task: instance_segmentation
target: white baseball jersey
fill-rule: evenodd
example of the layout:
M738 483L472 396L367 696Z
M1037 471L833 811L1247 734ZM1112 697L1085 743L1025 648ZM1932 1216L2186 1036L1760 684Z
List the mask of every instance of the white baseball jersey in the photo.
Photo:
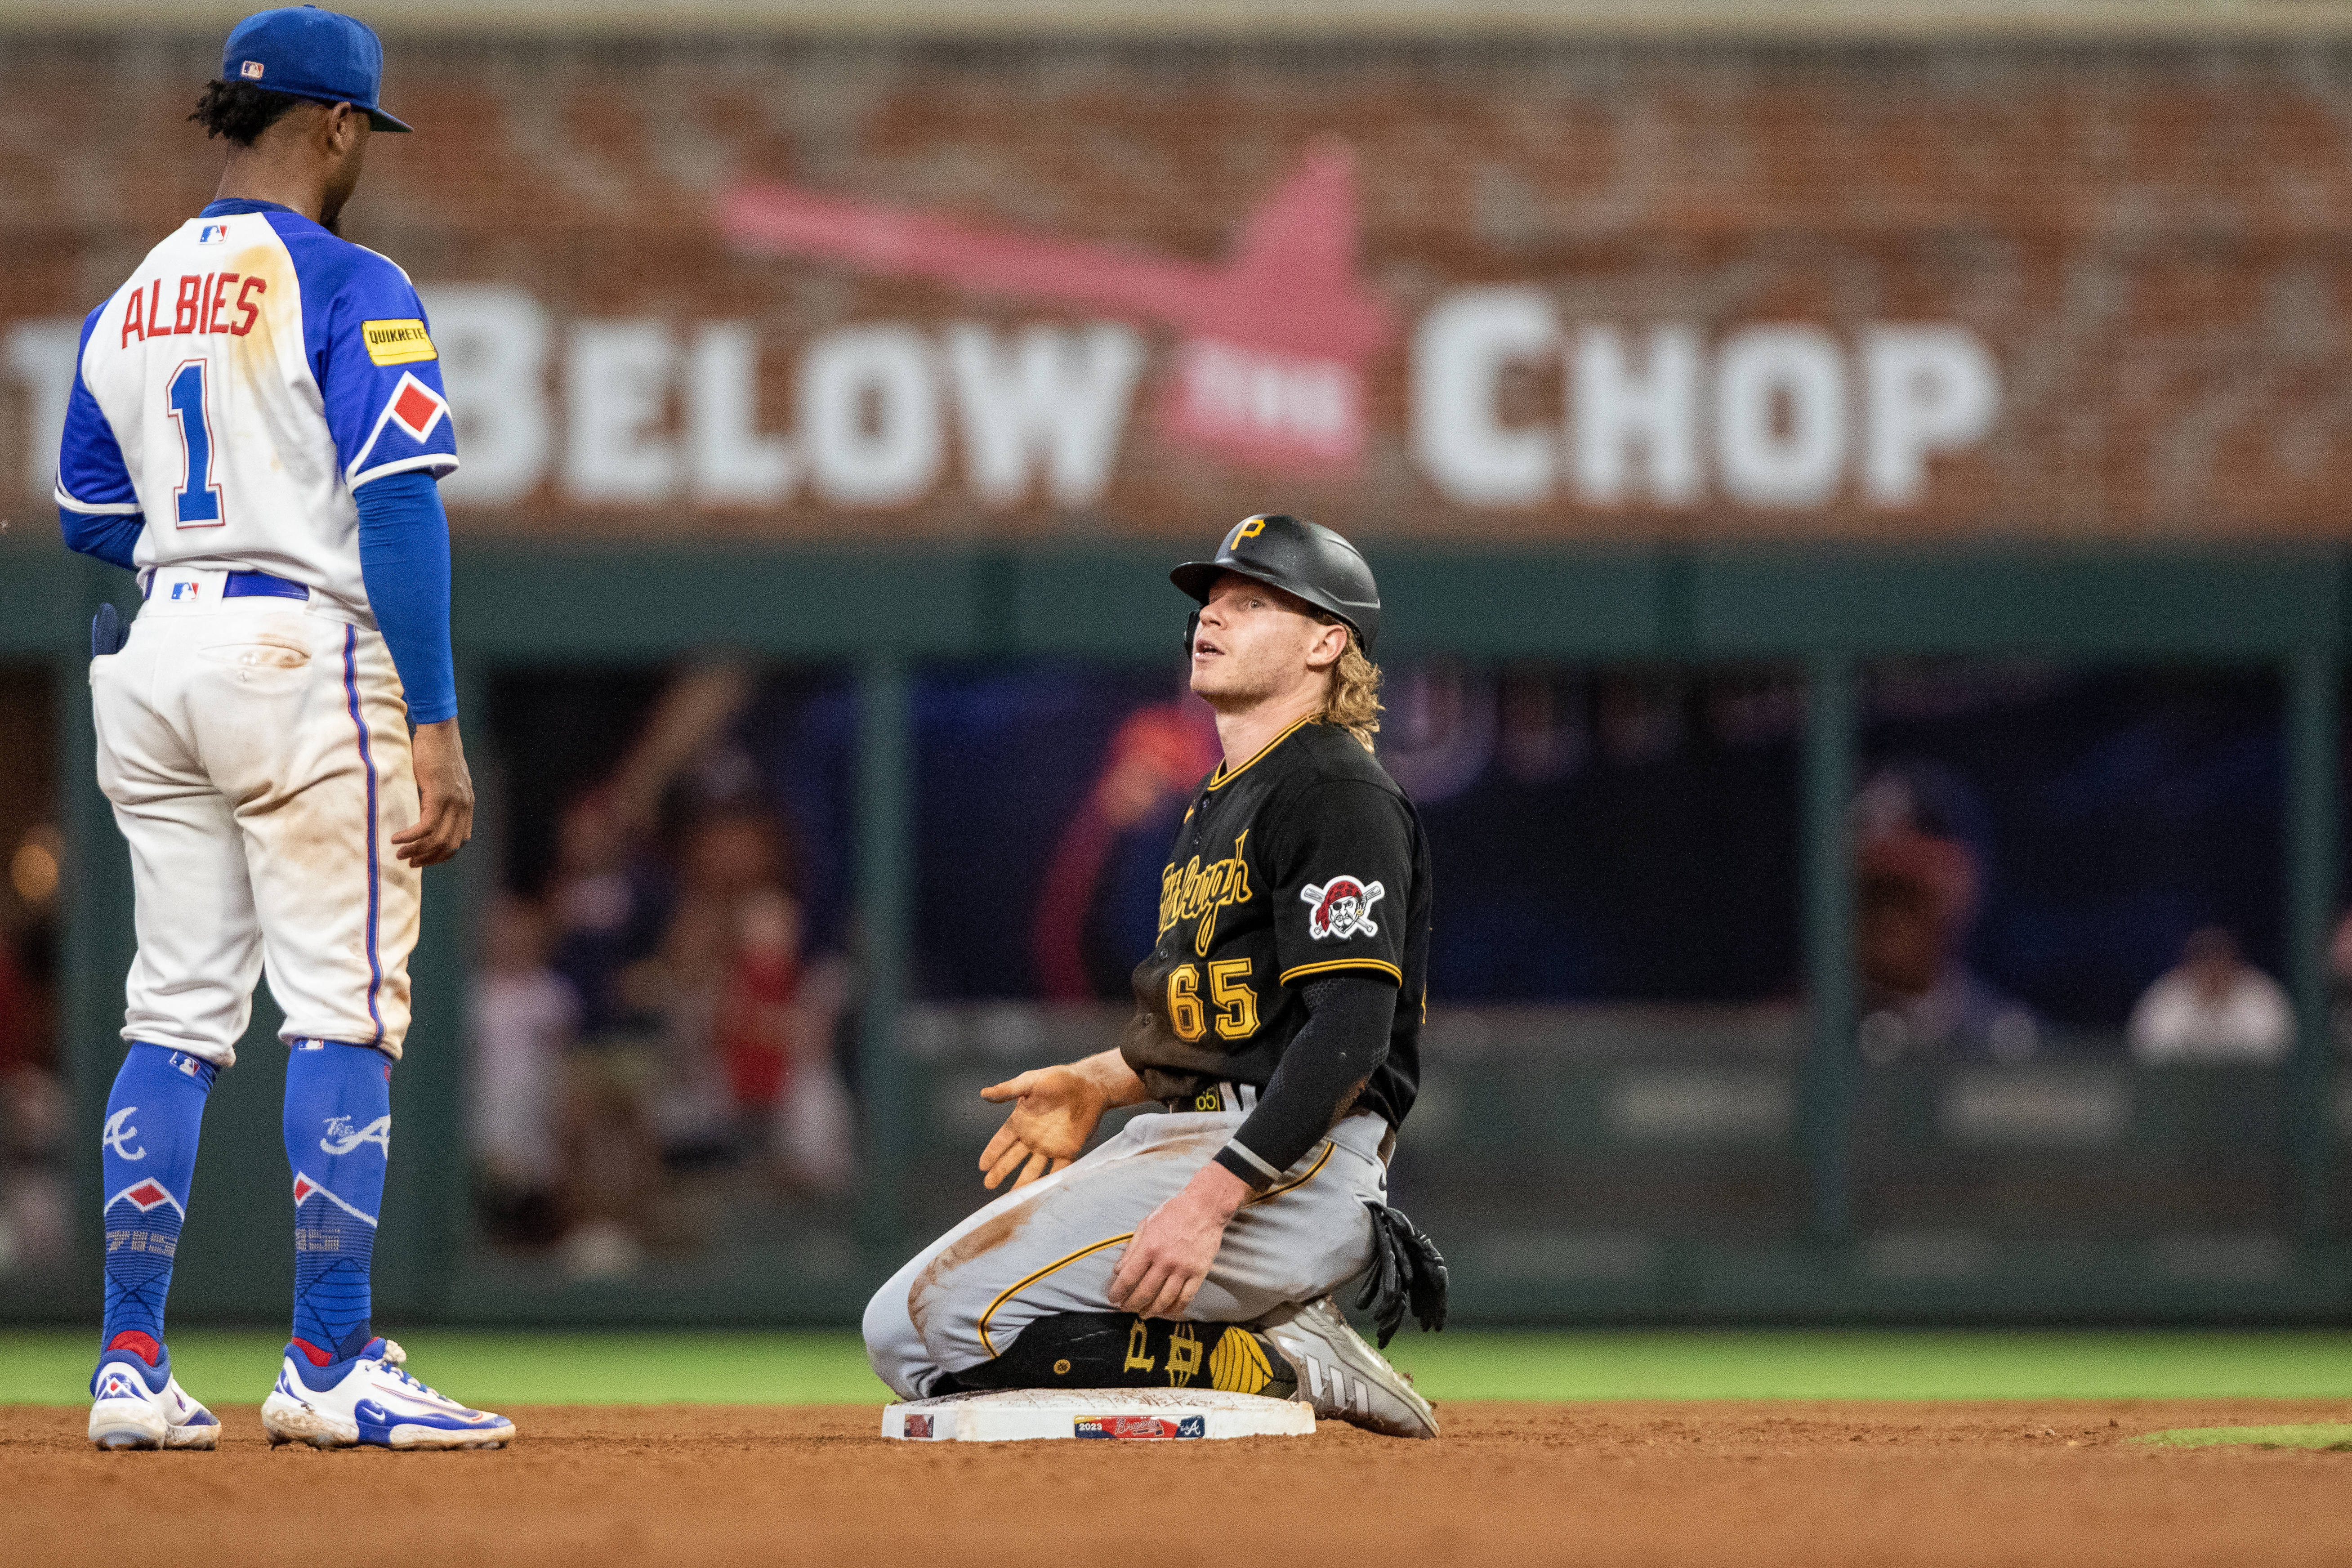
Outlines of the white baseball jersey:
M147 597L121 649L91 659L98 774L131 853L139 951L127 983L125 1037L231 1066L264 965L289 1037L371 1044L397 1059L408 1020L407 958L416 938L421 879L391 842L419 814L404 689L362 584L355 488L400 471L447 472L457 459L436 357L415 291L394 264L273 203L218 201L158 245L85 326L60 457L58 500L68 510L142 518L134 551ZM233 574L259 572L300 585L288 592Z
M354 489L383 475L422 469L437 477L457 467L454 433L425 313L408 277L393 262L272 203L218 202L153 247L125 284L86 321L60 458L58 503L80 513L144 514L137 566L260 570L305 585L362 625L373 625L360 565Z

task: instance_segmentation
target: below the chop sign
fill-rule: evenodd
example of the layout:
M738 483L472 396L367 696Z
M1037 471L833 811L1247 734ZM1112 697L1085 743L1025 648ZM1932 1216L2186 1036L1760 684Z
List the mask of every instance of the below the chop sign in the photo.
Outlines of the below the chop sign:
M528 289L499 284L423 288L466 458L443 488L453 506L518 504L550 486L569 504L616 509L677 504L734 510L884 510L915 506L953 486L985 509L1093 510L1118 474L1152 344L1135 325L859 322L785 345L741 321L582 320L562 324ZM1472 511L1573 512L1698 508L1801 509L1847 502L1894 512L1928 500L1935 458L1979 443L2000 414L2000 376L1991 353L1968 328L1946 323L1884 323L1842 332L1808 323L1698 325L1571 321L1539 289L1486 287L1445 295L1414 324L1406 343L1412 466L1444 501ZM46 500L73 363L76 322L63 320L13 322L0 331L1 361L26 394L21 485ZM1300 423L1293 387L1228 387L1234 409L1276 431ZM788 396L761 399L761 357L789 353ZM1253 476L1240 458L1220 465Z
M1892 323L1865 326L1849 342L1815 324L1774 322L1737 327L1710 341L1698 327L1671 322L1636 330L1605 322L1564 323L1549 297L1536 289L1497 288L1454 292L1421 319L1413 344L1413 448L1421 468L1441 493L1463 506L1536 508L1567 499L1584 508L1695 506L1714 497L1754 508L1806 508L1831 502L1852 478L1864 504L1887 510L1917 505L1927 497L1930 457L1972 447L1992 429L2001 397L1995 359L1976 334L1958 325ZM1557 381L1566 418L1557 423L1506 419L1504 379L1514 371Z

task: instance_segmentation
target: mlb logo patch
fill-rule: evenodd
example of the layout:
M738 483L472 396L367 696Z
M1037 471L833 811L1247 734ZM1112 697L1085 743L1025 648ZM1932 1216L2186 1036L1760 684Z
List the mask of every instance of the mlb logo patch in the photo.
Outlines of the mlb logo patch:
M193 600L199 597L201 584L194 582L179 582L171 584L170 599L173 601Z
M246 79L258 80L263 78L265 69L263 62L249 60L242 62L241 76Z
M426 440L446 412L446 401L411 374L404 374L389 405L388 414L393 422L420 444Z
M201 245L214 245L225 242L228 230L227 225L215 223L201 226L197 241Z

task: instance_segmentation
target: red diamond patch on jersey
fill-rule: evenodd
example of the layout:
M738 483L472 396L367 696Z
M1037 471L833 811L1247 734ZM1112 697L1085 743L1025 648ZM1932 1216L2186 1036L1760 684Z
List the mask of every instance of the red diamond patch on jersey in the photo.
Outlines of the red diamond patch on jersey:
M421 443L425 440L446 412L446 401L412 375L404 374L391 401L389 410L392 420L415 440Z
M122 1195L143 1212L171 1201L170 1194L158 1182L151 1179L137 1184L127 1190Z

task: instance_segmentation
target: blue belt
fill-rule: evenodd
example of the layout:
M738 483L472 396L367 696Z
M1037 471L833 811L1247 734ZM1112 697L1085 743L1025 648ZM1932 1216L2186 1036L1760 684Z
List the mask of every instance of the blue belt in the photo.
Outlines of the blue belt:
M310 591L305 585L259 571L234 571L227 574L222 594L223 598L251 596L271 596L305 600L310 597Z
M226 574L221 595L224 599L248 596L270 596L306 600L310 597L310 590L302 584L261 571L230 571ZM142 598L152 595L152 577Z

